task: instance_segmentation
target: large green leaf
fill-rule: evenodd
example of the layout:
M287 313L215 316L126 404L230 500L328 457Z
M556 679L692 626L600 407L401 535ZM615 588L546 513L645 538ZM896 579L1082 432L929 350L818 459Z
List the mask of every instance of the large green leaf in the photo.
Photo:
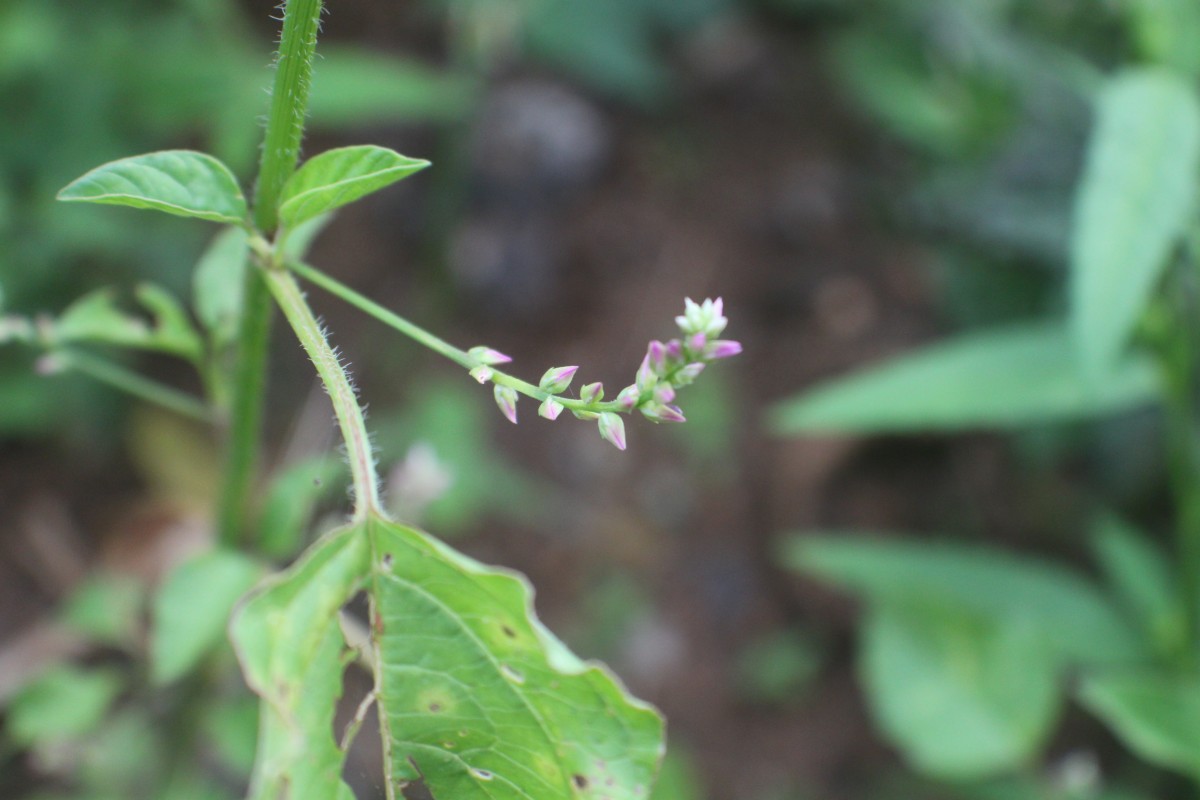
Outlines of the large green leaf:
M921 772L954 779L975 778L1018 768L1030 761L1051 730L1061 703L1057 659L1052 646L1035 626L1024 624L989 624L952 611L919 612L882 607L869 612L863 631L863 677L880 725Z
M345 755L333 738L334 711L342 689L345 645L338 621L341 608L360 587L369 569L367 540L357 528L349 527L335 532L318 542L291 569L271 580L239 607L229 630L249 686L262 697L259 746L249 797L253 800L353 800L353 794L340 778Z
M942 543L889 541L845 533L834 536L798 536L786 542L781 552L785 565L814 575L869 598L874 603L891 607L956 609L995 621L1009 620L1032 624L1054 643L1063 658L1084 664L1135 663L1147 656L1141 642L1119 614L1089 580L1067 568L1029 557L1021 557L994 550Z
M220 641L235 603L251 587L261 574L261 568L256 562L236 552L223 550L207 553L183 563L171 571L158 591L153 608L153 633L151 641L151 673L156 682L165 683L181 677Z
M152 153L113 161L96 168L75 180L59 192L58 200L110 204L163 211L170 214L232 224L242 224L247 216L247 204L235 177L225 165L208 154L183 150L173 150Z
M1122 741L1141 757L1151 762L1181 771L1200 779L1200 680L1194 676L1180 677L1133 673L1111 675L1091 676L1085 679L1080 688L1080 699L1085 706L1106 722Z
M566 800L572 798L631 800L648 796L663 746L662 720L651 708L631 698L604 669L577 659L534 618L529 585L514 573L485 567L417 531L376 517L343 528L320 541L297 565L249 599L235 616L232 634L250 684L264 698L260 747L251 797L257 800L300 800L349 796L337 776L345 756L331 737L333 706L340 689L345 646L336 621L342 605L362 587L372 596L371 636L389 785L394 788L421 779L437 800Z
M1192 218L1200 163L1200 107L1193 86L1166 70L1138 69L1119 73L1106 85L1099 98L1096 123L1077 195L1071 253L1071 297L1074 334L1086 365L1096 373L1115 361L1138 321L1176 245Z
M1150 402L1157 393L1157 376L1148 361L1130 358L1114 368L1094 387L1080 370L1070 336L1063 326L1051 324L1018 326L963 336L907 354L881 366L832 381L775 406L770 417L773 429L784 434L817 431L864 433L951 430L975 427L1009 428L1040 422L1104 415Z
M368 195L429 166L428 161L406 157L386 148L370 145L339 148L325 152L309 160L295 172L285 185L280 199L279 216L282 222L292 227Z
M372 585L375 605L372 629L381 668L377 689L386 727L389 780L404 782L421 778L437 800L564 800L571 798L629 800L648 796L663 749L663 722L653 709L631 698L604 668L581 661L539 623L531 610L531 587L517 574L483 566L415 530L375 519L368 524L374 554Z

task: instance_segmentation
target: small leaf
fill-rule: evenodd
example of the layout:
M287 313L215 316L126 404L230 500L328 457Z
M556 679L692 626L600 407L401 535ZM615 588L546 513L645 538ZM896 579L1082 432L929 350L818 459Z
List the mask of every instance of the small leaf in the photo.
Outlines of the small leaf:
M1171 677L1151 674L1124 673L1109 675L1095 675L1085 678L1079 691L1082 704L1107 723L1117 736L1137 754L1152 763L1178 770L1196 778L1200 778L1200 681L1194 676Z
M370 626L381 666L377 690L388 741L385 747L390 782L422 779L434 797L461 800L520 797L535 800L634 798L648 794L663 750L663 721L650 707L631 698L603 667L581 661L541 625L531 611L531 588L519 575L483 566L415 530L375 518L366 524L372 543L372 591L377 615Z
M116 671L107 669L85 669L64 665L50 668L37 679L20 690L10 703L7 715L8 730L14 741L23 745L61 741L90 732L98 726L121 688L121 679Z
M1148 638L1164 656L1181 653L1187 641L1187 621L1178 601L1175 578L1164 553L1140 532L1118 518L1106 515L1097 523L1093 532L1093 544L1098 561L1112 587Z
M227 345L235 339L242 309L244 276L249 256L248 235L241 227L227 227L215 236L198 261L193 272L193 304L198 317L217 345Z
M205 554L181 564L170 573L156 596L153 608L153 625L151 643L151 674L157 683L168 683L186 674L221 640L235 602L247 592L261 574L260 566L246 557L232 551L217 551Z
M309 160L295 172L285 185L280 199L279 218L290 228L318 215L340 207L383 188L429 166L428 161L406 157L386 148L367 145L330 150Z
M226 166L212 156L194 151L173 150L146 154L107 163L85 174L60 191L57 198L64 201L102 203L157 210L175 215L231 224L243 224L247 215L247 204L235 177Z
M343 492L346 469L343 460L325 456L319 456L292 464L275 476L266 494L259 521L258 547L269 556L285 557L294 555L300 548L317 502L332 492Z
M1071 253L1071 298L1073 334L1089 372L1098 373L1116 360L1139 319L1193 214L1200 157L1200 105L1192 84L1165 70L1138 69L1122 72L1109 81L1099 97L1096 123L1077 195ZM1096 375L1095 386L1103 386L1102 375Z
M62 620L68 627L96 641L112 645L125 645L133 641L140 622L144 591L143 587L135 580L125 576L101 572L90 577L72 593L61 613Z
M868 615L863 630L863 671L872 705L882 727L921 772L956 780L978 778L1016 769L1031 761L1049 734L1061 704L1057 659L1047 641L1036 628L1023 623L988 624L951 611L915 613L875 607Z
M1148 657L1144 647L1118 612L1090 581L1070 569L1047 562L984 548L933 542L889 541L843 533L834 536L796 536L783 544L782 563L867 597L873 603L886 606L956 609L995 621L1014 620L1031 623L1057 646L1062 657L1072 663L1089 664L1135 663Z
M847 377L833 380L775 406L770 420L774 430L782 434L822 431L865 433L952 430L975 427L1009 428L1044 422L1109 414L1148 403L1156 397L1159 383L1151 363L1141 359L1124 360L1094 387L1080 371L1069 333L1060 325L1020 325L967 335L933 345Z
M53 327L53 336L56 342L91 341L115 346L166 352L196 362L202 357L203 345L199 334L176 299L160 287L143 283L135 290L138 300L152 316L152 324L124 312L117 306L115 293L108 289L96 290L76 300L61 315Z

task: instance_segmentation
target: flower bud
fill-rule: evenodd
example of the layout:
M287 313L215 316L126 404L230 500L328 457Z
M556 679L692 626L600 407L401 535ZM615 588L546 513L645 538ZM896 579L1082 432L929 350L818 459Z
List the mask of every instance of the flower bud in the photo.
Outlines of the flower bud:
M637 406L641 393L636 385L630 385L621 390L616 399L617 403L626 410L631 410Z
M742 346L739 342L732 340L715 340L708 343L704 351L705 358L715 360L730 357L742 353Z
M705 368L705 364L701 362L694 362L688 364L676 372L673 379L675 386L682 387L692 384L694 381Z
M622 451L626 449L625 433L623 419L614 412L602 412L599 417L598 427L601 436Z
M598 419L600 415L598 412L571 409L572 414L579 420L590 421Z
M481 384L484 384L491 380L494 376L494 371L489 367L481 365L473 368L469 372L470 376L476 380Z
M636 376L635 386L641 392L646 392L652 390L657 383L659 377L652 367L649 354L647 355L640 366Z
M601 382L595 382L582 387L580 391L580 398L586 403L590 404L598 402L603 398L604 394L603 386Z
M666 354L668 359L672 361L679 361L683 360L683 347L681 341L678 339L671 339L666 345Z
M552 367L543 375L539 383L539 388L554 394L559 394L566 390L572 382L573 378L579 367L574 365L564 367Z
M675 389L669 384L665 383L661 383L654 389L654 400L660 404L668 404L674 401L676 394Z
M517 424L517 402L518 396L516 391L512 388L496 385L494 388L494 396L498 406L506 418L514 424Z
M539 416L552 421L557 419L563 410L562 404L551 398L548 398L540 404L538 411Z
M692 354L698 355L704 352L707 342L707 335L701 331L690 336L688 339L687 347Z
M511 357L485 346L477 346L469 349L467 354L473 359L481 364L488 365L495 365L512 362Z
M657 423L663 422L680 423L685 422L686 419L678 407L669 405L651 403L641 407L642 414L648 419Z
M653 340L648 344L647 358L650 366L657 375L663 375L666 370L666 347L661 341Z

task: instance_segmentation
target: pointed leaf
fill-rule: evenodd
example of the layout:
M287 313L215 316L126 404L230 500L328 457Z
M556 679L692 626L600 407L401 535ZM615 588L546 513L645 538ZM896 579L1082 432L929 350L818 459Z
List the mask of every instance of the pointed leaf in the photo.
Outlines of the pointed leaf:
M1080 699L1084 706L1102 719L1131 750L1148 761L1180 771L1200 779L1200 682L1195 676L1177 677L1149 674L1123 673L1111 675L1090 676L1081 684Z
M309 160L295 172L285 185L280 199L279 218L290 228L316 216L347 204L387 186L429 166L428 161L406 157L386 148L366 145L348 147L327 151Z
M773 408L771 423L775 431L786 435L814 431L864 433L951 430L975 427L1009 428L1049 421L1103 415L1139 406L1155 398L1158 384L1153 365L1142 359L1129 359L1116 366L1094 387L1080 371L1070 336L1061 325L1019 325L965 336L929 346L877 367L826 383L797 397L784 401Z
M247 204L235 177L225 165L208 154L184 150L171 150L152 153L114 161L100 166L77 179L59 192L58 200L110 204L163 211L170 214L232 224L243 224L247 215Z
M153 625L150 651L152 676L157 683L167 683L184 675L221 640L235 603L258 579L263 570L252 560L234 551L215 551L184 562L170 573L159 590L153 606Z
M869 613L863 631L863 672L872 705L882 727L920 771L954 780L978 778L1016 769L1032 760L1050 732L1061 705L1059 666L1052 647L1036 628L1024 623L986 624L947 610L918 613L878 607Z
M1114 362L1131 334L1193 213L1200 158L1200 104L1190 83L1165 70L1139 69L1120 73L1107 84L1099 98L1096 123L1076 201L1071 253L1071 295L1073 332L1088 369L1096 373Z
M1126 622L1091 581L1072 570L1052 563L984 548L933 542L891 541L844 533L836 535L795 537L784 544L781 554L784 565L819 577L888 607L931 607L960 610L991 620L1018 620L1031 623L1055 643L1062 656L1071 662L1089 664L1134 663L1149 656Z
M387 768L392 786L421 778L437 800L563 800L567 798L631 800L648 796L663 748L663 721L651 708L629 696L605 669L576 658L532 616L530 586L516 573L487 568L410 528L376 519L368 523L374 556L372 584L375 606L372 633L382 667L377 691L387 733Z
M248 684L263 698L259 745L249 798L253 800L353 800L353 795L340 778L345 755L332 736L336 702L341 693L345 643L337 621L340 610L359 588L369 569L367 540L356 527L340 529L318 542L291 569L268 581L237 609L229 630Z
M143 284L136 289L137 298L153 317L153 324L148 326L144 320L128 314L117 307L115 294L110 289L101 289L85 295L74 302L62 313L53 328L54 340L60 342L92 341L123 347L163 351L194 361L201 359L203 347L201 339L184 310L174 297L161 288L150 284Z

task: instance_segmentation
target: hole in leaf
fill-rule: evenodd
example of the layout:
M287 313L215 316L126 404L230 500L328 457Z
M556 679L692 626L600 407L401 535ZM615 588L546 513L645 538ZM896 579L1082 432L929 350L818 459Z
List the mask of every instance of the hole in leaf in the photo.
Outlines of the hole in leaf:
M516 631L510 626L506 624L502 628L503 633L510 639L515 639L517 636Z
M583 774L575 774L572 778L573 783L577 789L582 790L586 789L589 784L588 780Z
M428 710L432 713L439 713L442 709L442 705L437 702L433 702L428 705Z
M475 768L471 768L470 773L479 780L486 781L492 780L495 776L489 771Z

